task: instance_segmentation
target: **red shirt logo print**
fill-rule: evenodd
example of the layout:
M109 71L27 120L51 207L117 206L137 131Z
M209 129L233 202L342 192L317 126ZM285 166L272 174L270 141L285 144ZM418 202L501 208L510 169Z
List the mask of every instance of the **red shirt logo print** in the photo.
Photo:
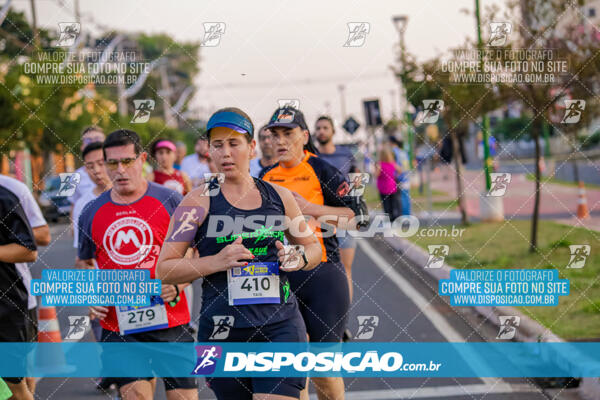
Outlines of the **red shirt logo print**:
M153 234L151 229L147 222L137 217L123 217L113 222L107 229L104 235L103 242L104 248L111 260L118 264L125 266L137 264L140 260L140 252L143 247L153 244Z

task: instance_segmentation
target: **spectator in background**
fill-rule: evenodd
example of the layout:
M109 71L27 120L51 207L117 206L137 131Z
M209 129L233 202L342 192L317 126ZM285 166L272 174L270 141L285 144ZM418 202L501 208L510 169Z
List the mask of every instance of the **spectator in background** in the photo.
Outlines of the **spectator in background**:
M393 135L390 139L395 161L401 170L397 173L396 179L398 184L399 194L401 202L401 215L411 215L410 182L410 161L407 153L403 148L403 141L396 138Z
M190 179L187 174L174 168L174 164L177 156L177 149L175 144L168 139L158 138L151 146L150 152L152 157L156 160L157 164L155 169L146 177L147 180L157 183L175 191L183 195L187 194L191 190L192 186Z
M84 148L82 152L82 157L87 174L95 185L93 189L83 194L74 205L73 210L74 238L74 248L78 248L78 224L80 215L87 205L98 197L102 193L112 187L112 183L106 171L102 148L103 144L99 142L93 142Z
M73 207L74 248L78 249L79 233L79 218L83 211L101 194L112 187L112 183L106 171L102 147L104 145L100 142L92 142L83 149L81 156L84 162L84 166L87 174L95 185L93 189L85 192L77 201ZM101 326L97 318L90 321L92 331L97 342L101 341ZM111 383L110 379L100 378L95 381L99 389L107 389ZM80 260L76 255L75 260L75 265L80 265Z
M210 173L208 162L208 139L204 136L202 136L197 139L195 146L195 153L184 157L181 164L181 170L187 174L191 180L192 188L198 187L204 178L204 173Z
M185 143L181 141L177 141L176 143L175 141L176 149L176 160L173 167L177 170L181 170L181 164L183 160L187 154L187 147Z
M32 230L36 246L49 246L51 239L49 227L37 203L28 187L23 183L11 177L0 175L0 185L9 190L18 197L28 222ZM15 263L16 270L19 273L28 293L28 312L29 318L27 319L29 336L27 341L32 342L37 341L37 333L38 329L37 325L37 300L30 292L31 274L28 263ZM35 378L27 377L26 382L27 386L31 393L35 393L35 386L36 382Z
M142 175L142 168L147 155L143 150L139 136L134 131L118 130L108 135L103 148L107 173L113 183L113 188L103 193L84 210L80 218L78 255L81 267L97 265L101 269L128 269L143 268L149 270L151 278L155 278L155 265L168 228L170 217L182 198L180 194L144 179ZM101 340L107 342L193 342L194 338L187 329L190 318L186 297L183 290L188 284L176 285L163 284L161 296L152 296L152 304L143 308L166 316L166 320L159 318L149 320L143 332L137 332L135 324L123 322L126 312L117 307L90 306L91 317L100 319L103 330ZM155 379L150 377L120 377L112 379L117 383L122 398L154 399ZM167 372L164 381L168 399L190 400L198 397L198 385L194 376L178 378ZM138 244L131 243L127 249L128 253L123 253L124 249L115 248L113 244L118 231L124 234L132 218L145 226L149 233L138 238ZM127 360L119 360L119 353L103 352L101 361L106 364L122 362L125 367ZM145 258L139 256L141 246L148 246ZM165 366L182 361L176 356L172 361L165 361ZM110 225L120 227L107 232Z
M83 166L74 171L80 175L80 181L73 195L68 199L73 206L83 194L94 189L95 185L87 173L85 166ZM85 147L91 143L96 142L102 143L105 139L105 135L102 129L94 125L93 125L86 128L82 131L80 151L83 151Z
M263 168L273 165L276 161L274 155L271 138L271 132L264 126L259 129L258 135L258 142L260 149L261 153L261 157L256 157L250 161L250 175L253 177L258 178Z
M396 164L392 150L384 143L379 153L379 159L375 166L377 178L377 186L383 206L384 211L389 217L391 222L401 215L401 200L399 191L396 182L396 177L398 173L402 172L400 166Z
M333 138L335 131L333 120L328 116L320 116L317 120L315 126L315 137L319 145L319 158L323 159L335 167L350 181L349 173L353 173L360 172L356 165L355 157L349 147L337 146L333 143ZM350 301L352 301L353 295L352 266L355 255L356 247L356 240L344 230L337 228L336 234L340 251L340 258L345 269L349 285ZM351 331L347 330L344 333L344 341L348 341L352 336Z
M320 116L317 120L315 126L315 137L319 145L319 157L325 160L334 166L348 179L348 173L360 172L356 165L356 161L353 153L350 148L343 146L336 146L333 142L333 136L335 132L333 121L329 116Z
M37 249L34 235L24 210L18 197L11 190L0 184L0 215L2 215L2 224L0 224L0 294L0 342L29 342L35 333L31 331L33 325L29 311L29 290L16 264L21 263L34 262L37 258ZM33 394L23 377L3 377L13 395L11 399L24 400L34 400ZM23 364L27 358L23 357Z

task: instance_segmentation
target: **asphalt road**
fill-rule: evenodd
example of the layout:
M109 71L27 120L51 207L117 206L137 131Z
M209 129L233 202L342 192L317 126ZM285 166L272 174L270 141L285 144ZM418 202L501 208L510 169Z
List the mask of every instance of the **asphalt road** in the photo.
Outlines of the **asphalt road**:
M358 316L378 316L379 322L370 341L377 342L409 342L474 341L495 340L496 328L484 321L469 308L451 308L436 295L437 284L419 267L406 261L380 238L360 241L352 271L355 283L353 301L350 313L349 328L355 336L358 331ZM465 378L345 378L346 399L460 399L471 400L475 399L498 400L551 399L575 400L579 398L574 389L554 390L542 390L529 379ZM44 378L38 381L36 399L101 399L114 398L114 393L98 391L95 387L93 378ZM43 268L72 268L75 252L67 225L59 224L51 227L53 239L49 247L41 249L39 259L32 267L33 278L39 278ZM58 307L57 312L62 335L66 334L69 315L87 315L86 307ZM213 399L213 395L201 379L199 390L199 399ZM479 362L485 362L485 355L476 354L458 355ZM159 382L155 399L165 399L163 386ZM88 332L83 340L93 340L92 335ZM194 310L199 305L196 297Z

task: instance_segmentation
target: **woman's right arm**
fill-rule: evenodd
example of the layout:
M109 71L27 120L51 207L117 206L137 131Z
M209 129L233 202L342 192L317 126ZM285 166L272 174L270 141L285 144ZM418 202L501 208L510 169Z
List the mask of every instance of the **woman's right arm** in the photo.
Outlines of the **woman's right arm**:
M202 186L189 193L182 201L173 214L169 225L169 229L158 259L156 270L156 277L166 284L174 284L187 283L220 271L224 271L232 267L243 266L248 264L240 260L253 258L252 253L241 244L243 239L239 238L215 255L196 258L186 258L185 254L194 240L197 230L206 218L210 203L208 196L201 195L203 191ZM185 230L181 228L185 223L185 213L191 212L195 210L195 218L192 223L193 229Z

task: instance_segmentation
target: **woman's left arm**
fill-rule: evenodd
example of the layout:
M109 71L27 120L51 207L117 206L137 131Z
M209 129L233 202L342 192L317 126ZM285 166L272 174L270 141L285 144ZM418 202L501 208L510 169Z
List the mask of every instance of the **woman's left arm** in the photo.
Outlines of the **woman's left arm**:
M307 259L307 264L303 266L302 264L292 269L285 269L289 272L299 269L306 270L310 270L316 267L321 262L322 254L322 249L318 240L306 222L302 213L297 203L292 195L292 192L285 188L273 184L281 198L285 208L285 215L294 227L292 231L288 225L285 234L290 244L303 246L305 255ZM280 260L285 259L285 252L282 245L278 245Z

